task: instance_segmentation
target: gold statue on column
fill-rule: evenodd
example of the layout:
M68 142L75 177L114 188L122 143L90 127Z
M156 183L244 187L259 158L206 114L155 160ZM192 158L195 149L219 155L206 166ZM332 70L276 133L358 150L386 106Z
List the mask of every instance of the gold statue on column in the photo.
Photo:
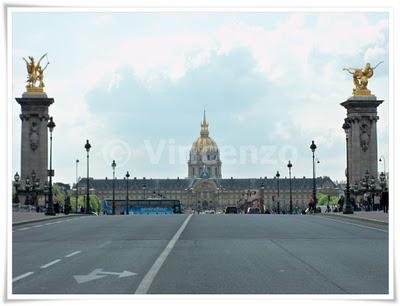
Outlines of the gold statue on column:
M348 71L349 73L353 75L353 82L355 86L355 88L353 88L353 95L367 96L371 96L371 92L367 87L369 78L373 77L374 70L384 61L380 61L375 67L371 67L370 63L366 63L364 69L360 68L343 68L344 71Z
M27 92L43 92L43 88L45 87L44 80L44 74L43 74L49 63L48 58L47 60L47 64L42 69L41 62L46 56L47 59L47 53L45 53L39 60L37 64L35 63L35 59L31 56L28 57L29 61L24 58L23 59L26 63L27 70L28 74L28 77L26 82L28 83L26 86ZM38 85L36 84L39 83Z

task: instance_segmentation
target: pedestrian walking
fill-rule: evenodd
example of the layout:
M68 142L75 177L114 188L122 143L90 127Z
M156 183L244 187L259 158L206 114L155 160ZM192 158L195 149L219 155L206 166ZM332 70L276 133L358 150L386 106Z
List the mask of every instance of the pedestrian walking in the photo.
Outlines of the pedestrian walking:
M309 204L309 211L310 213L314 213L315 212L314 207L315 203L314 198L313 196L310 196L309 202L308 206Z
M374 212L376 210L380 210L380 197L378 193L375 193L373 197L373 208Z
M381 199L381 203L380 201L382 208L383 206L383 211L384 213L388 213L389 203L389 193L387 188L385 188L386 189L382 192Z
M343 209L344 201L344 197L342 194L339 199L337 205L338 203L338 209L340 213Z

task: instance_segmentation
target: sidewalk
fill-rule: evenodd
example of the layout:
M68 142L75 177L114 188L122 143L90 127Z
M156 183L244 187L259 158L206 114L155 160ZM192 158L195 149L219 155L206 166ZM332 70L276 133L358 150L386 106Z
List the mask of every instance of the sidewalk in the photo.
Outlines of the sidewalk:
M23 212L13 211L12 214L12 222L13 226L16 225L24 224L33 222L37 222L50 219L54 219L70 217L82 216L82 214L71 214L67 215L63 214L58 214L54 216L48 216L43 213L43 212L39 213L33 212Z
M352 214L343 214L342 212L338 213L321 213L321 216L340 218L354 219L372 222L380 224L388 224L388 220L389 214L387 213L383 213L383 211L356 211Z

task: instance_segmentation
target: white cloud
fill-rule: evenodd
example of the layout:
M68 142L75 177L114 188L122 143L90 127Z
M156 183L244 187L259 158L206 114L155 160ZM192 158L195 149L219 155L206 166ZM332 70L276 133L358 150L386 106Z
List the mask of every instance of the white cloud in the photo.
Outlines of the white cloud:
M374 64L374 62L378 62L379 61L385 56L386 52L385 48L377 46L373 46L375 47L368 48L365 53L364 56L364 61L366 62L370 62L373 66Z
M81 152L83 147L82 139L93 138L98 145L115 136L108 132L107 122L99 122L87 107L85 94L106 78L108 90L119 87L122 77L116 70L123 65L130 65L136 77L150 87L153 81L165 78L177 83L183 79L188 71L209 64L213 54L227 54L239 48L245 48L250 51L255 61L257 70L282 93L282 102L286 97L299 103L286 115L291 127L283 122L276 122L273 134L279 138L288 139L293 136L293 128L296 132L315 137L317 142L330 147L343 136L337 126L346 112L337 105L351 94L352 84L350 76L341 71L342 67L359 63L343 63L341 59L362 55L364 60L373 62L386 54L384 37L388 27L387 21L383 20L375 24L370 22L365 14L320 14L314 26L308 27L304 15L296 13L291 15L273 28L265 28L248 24L240 21L224 25L212 32L194 32L184 29L174 33L155 33L140 37L132 35L117 44L111 46L102 53L80 61L84 64L75 75L52 76L48 81L47 87L50 93L56 97L56 103L50 108L59 126L63 126L62 142L55 143L58 151L68 148L72 152ZM238 115L237 120L247 121L256 118L265 104L259 103ZM98 25L117 21L107 15L99 15L95 21ZM15 50L14 57L26 56L25 50ZM72 167L66 168L68 178L74 176ZM380 84L379 90L373 92L386 92L385 84ZM315 54L324 57L324 61L320 62L315 59ZM14 150L18 152L19 140L14 142ZM21 72L16 72L14 80L21 79ZM276 104L277 108L286 106ZM71 163L75 159L71 155ZM313 120L308 120L312 114Z

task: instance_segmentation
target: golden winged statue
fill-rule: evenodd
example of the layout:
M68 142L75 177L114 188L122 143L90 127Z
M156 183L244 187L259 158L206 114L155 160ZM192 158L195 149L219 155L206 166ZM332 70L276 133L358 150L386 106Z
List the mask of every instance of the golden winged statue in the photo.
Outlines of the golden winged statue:
M43 92L43 88L45 87L44 80L44 74L43 74L45 70L49 64L49 61L47 60L47 64L42 69L41 62L45 57L47 58L47 53L43 54L37 63L36 65L35 60L32 56L28 56L28 60L24 58L23 59L26 63L27 71L28 75L26 88L28 92Z
M344 71L348 71L353 77L353 82L355 86L355 88L353 88L353 95L367 96L371 96L371 91L367 88L368 82L369 79L373 76L374 72L374 70L384 61L380 61L375 67L371 67L370 63L366 63L364 69L360 68L343 68Z

